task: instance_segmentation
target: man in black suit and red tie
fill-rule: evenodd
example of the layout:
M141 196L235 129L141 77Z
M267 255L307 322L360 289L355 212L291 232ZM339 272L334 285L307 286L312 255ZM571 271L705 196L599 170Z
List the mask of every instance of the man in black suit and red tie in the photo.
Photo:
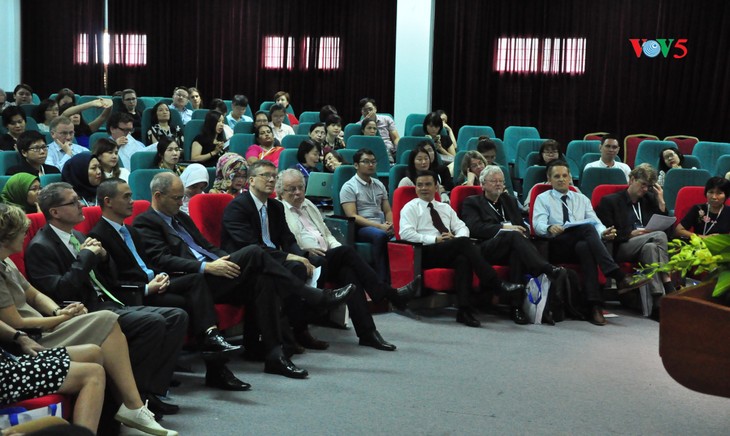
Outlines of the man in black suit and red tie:
M249 390L250 385L239 380L227 369L222 359L224 354L232 353L242 347L229 344L222 336L217 328L217 318L214 307L214 303L203 274L190 274L171 276L162 271L155 271L150 268L151 263L146 257L140 237L136 229L124 225L124 219L132 215L133 207L132 193L128 184L122 179L111 179L103 182L97 189L97 203L102 207L102 217L88 235L100 241L117 267L112 272L123 291L128 290L136 291L144 296L143 300L146 305L179 307L185 309L189 316L191 329L198 339L201 353L206 361L206 385L227 390Z

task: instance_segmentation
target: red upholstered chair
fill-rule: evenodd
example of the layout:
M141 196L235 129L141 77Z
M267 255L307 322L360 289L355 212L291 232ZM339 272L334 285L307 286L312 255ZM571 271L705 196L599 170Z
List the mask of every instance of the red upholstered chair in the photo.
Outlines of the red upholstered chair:
M30 221L30 225L25 237L23 244L23 251L9 256L9 257L16 265L22 274L27 277L25 268L24 257L24 251L34 236L46 223L45 216L41 213L32 213L27 215Z
M84 235L88 234L101 218L101 210L100 206L89 206L82 209L85 220L75 226L74 229L84 234Z
M624 184L619 185L615 184L606 184L604 185L599 185L593 190L591 198L591 203L594 210L596 209L601 200L603 196L607 195L627 189L628 185Z
M49 415L61 417L67 420L70 420L73 408L72 397L60 394L51 394L36 398L28 399L2 407L2 409L23 409L27 411L49 407ZM60 402L60 411L58 405Z
M133 206L133 210L132 215L124 220L125 225L132 225L134 218L138 215L148 210L150 206L150 202L146 200L135 200Z
M216 246L220 246L223 213L225 208L234 196L227 194L200 194L193 197L189 203L189 215L203 235L206 239ZM225 304L216 304L215 308L219 321L218 326L222 331L241 323L244 315L244 308L240 306Z
M639 144L645 140L659 140L658 136L647 134L633 134L631 135L627 135L624 140L624 162L628 165L633 168L635 163L635 160Z
M675 216L680 222L693 206L697 204L703 204L707 203L707 199L704 193L704 187L698 186L687 186L681 188L678 192L676 199L675 210Z
M469 186L461 185L463 186L458 186L453 189L450 194L451 207L452 207L459 217L461 217L462 205L464 200L468 197L474 195L482 195L482 190L481 186Z
M664 138L664 141L671 141L676 143L679 150L683 155L691 154L695 145L700 141L697 137L685 135L672 135Z
M603 136L607 135L609 133L607 132L591 132L593 133L589 133L584 136L583 140L587 141L588 140L602 140Z

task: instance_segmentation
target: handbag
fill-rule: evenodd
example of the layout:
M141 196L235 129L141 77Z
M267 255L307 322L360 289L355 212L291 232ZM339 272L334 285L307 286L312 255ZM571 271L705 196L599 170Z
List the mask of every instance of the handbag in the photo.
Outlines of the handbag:
M529 279L525 287L526 297L523 303L523 309L530 323L535 324L542 324L542 317L547 305L551 282L546 274L542 274L537 277L528 276Z

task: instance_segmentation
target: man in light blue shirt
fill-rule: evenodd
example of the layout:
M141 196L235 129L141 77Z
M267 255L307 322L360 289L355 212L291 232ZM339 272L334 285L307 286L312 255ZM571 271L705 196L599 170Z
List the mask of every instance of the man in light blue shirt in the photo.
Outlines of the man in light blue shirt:
M592 207L589 199L583 195L570 190L571 177L568 164L564 161L557 160L549 163L547 167L547 176L552 189L541 194L536 198L532 220L537 235L550 238L550 255L553 261L580 264L583 277L583 286L587 300L591 308L588 320L595 325L606 325L602 307L603 299L599 288L597 268L600 268L604 275L616 280L620 292L646 284L647 280L637 280L624 274L608 252L602 240L611 241L617 236L614 226L606 228L598 218Z
M233 129L237 123L242 122L253 122L253 119L245 114L247 108L249 103L247 97L239 94L234 96L231 102L231 109L230 113L226 117L226 121L229 127Z
M63 170L63 165L74 155L84 152L89 152L89 150L77 144L73 143L74 133L74 126L72 121L67 116L59 116L52 120L49 127L51 137L55 140L48 145L48 152L46 164L56 166L59 170Z

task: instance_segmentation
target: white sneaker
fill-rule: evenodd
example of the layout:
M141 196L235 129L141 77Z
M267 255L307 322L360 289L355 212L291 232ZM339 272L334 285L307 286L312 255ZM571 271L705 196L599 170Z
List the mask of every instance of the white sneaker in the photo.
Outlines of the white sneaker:
M135 428L143 432L154 435L163 436L179 436L177 431L164 429L154 418L154 414L147 408L147 403L142 407L134 410L127 408L123 403L120 407L114 419L129 427Z

